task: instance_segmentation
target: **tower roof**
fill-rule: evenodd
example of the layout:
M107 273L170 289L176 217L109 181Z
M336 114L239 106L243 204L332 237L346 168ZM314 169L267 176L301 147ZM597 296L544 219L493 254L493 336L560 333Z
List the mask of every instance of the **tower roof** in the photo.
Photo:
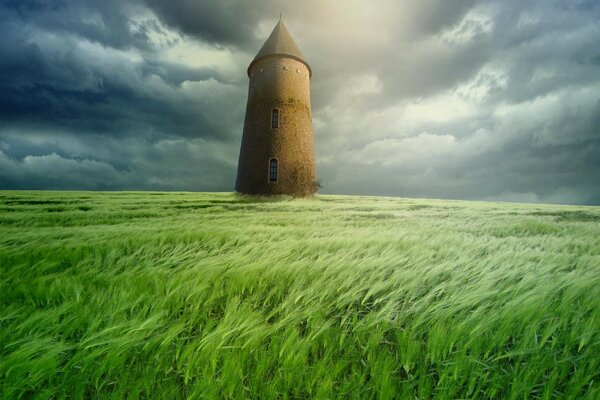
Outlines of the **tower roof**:
M304 57L304 56L293 39L284 23L282 17L280 19L270 35L248 67L248 72L253 64L259 60L269 56L286 56L297 60L305 64L309 71L309 73L312 77L312 72L310 67Z

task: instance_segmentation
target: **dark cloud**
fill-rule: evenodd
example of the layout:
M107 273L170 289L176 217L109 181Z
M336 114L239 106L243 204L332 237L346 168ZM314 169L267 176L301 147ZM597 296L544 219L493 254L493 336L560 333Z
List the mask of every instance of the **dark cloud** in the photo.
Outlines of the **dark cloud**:
M73 1L59 0L7 0L1 7L0 11L5 23L26 31L33 27L59 35L76 37L107 46L120 49L140 48L148 50L153 48L153 44L150 40L150 34L165 35L166 31L150 19L139 18L138 14L144 10L135 1L105 0L100 2L93 0L77 0Z
M5 135L0 145L0 189L79 189L102 190L125 190L129 189L230 191L236 170L235 153L227 144L200 139L167 139L149 140L143 137L119 138L107 138L102 135L90 135L83 138L74 134L55 133L51 135L44 132L30 135Z
M185 0L178 0L166 2L161 0L145 0L148 5L159 15L164 22L186 34L194 36L212 44L220 46L234 45L232 46L247 45L254 42L255 38L254 34L256 26L269 8L272 2L262 1L207 0L203 1Z
M118 49L125 41L122 37L118 47L90 45L69 37L52 40L46 38L47 31L25 34L31 30L42 29L35 19L25 21L21 29L15 31L0 23L3 34L0 49L0 87L3 94L0 98L0 116L6 125L14 127L64 129L83 134L100 132L107 135L129 135L133 133L162 134L192 137L211 137L217 140L232 139L231 127L236 125L229 122L225 124L213 115L214 108L227 100L219 98L217 93L211 89L209 98L217 103L209 103L202 96L186 97L178 92L184 82L217 82L223 82L218 72L208 67L196 68L156 58L154 53L124 53ZM50 9L43 8L44 13L61 14L65 6L69 11L62 22L68 25L70 16L74 19L84 18L76 12L81 6L70 9L64 4ZM226 83L222 89L213 85L216 90L230 91ZM132 43L137 43L137 38L130 38ZM26 10L38 10L32 6Z
M244 70L282 13L313 69L312 96L318 170L326 193L345 193L591 204L600 204L600 47L600 3L591 0L563 2L558 0L510 1L381 0L377 5L358 0L286 2L282 1L152 0L47 0L6 0L0 6L0 188L210 190L232 190L243 123L247 82Z
M168 35L160 23L149 12L141 19L134 13L140 6L132 2L107 2L100 4L85 1L65 2L19 2L6 2L0 9L0 93L0 145L1 157L0 188L99 189L157 189L232 190L236 155L221 148L234 148L243 117L243 86L224 77L222 73L209 66L195 67L161 56L161 51L179 41L176 35ZM218 114L226 109L233 118L224 118Z

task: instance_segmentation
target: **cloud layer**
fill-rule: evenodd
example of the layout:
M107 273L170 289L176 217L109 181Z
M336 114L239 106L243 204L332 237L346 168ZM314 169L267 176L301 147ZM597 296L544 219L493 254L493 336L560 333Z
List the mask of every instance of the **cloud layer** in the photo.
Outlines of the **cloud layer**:
M169 2L150 0L64 1L8 0L0 9L0 189L78 189L233 190L247 91L246 67L276 22L280 10L313 69L312 96L318 173L326 193L340 193L588 204L600 204L600 8L598 1L448 1L439 0L381 1L376 5L357 0L319 2L180 0Z

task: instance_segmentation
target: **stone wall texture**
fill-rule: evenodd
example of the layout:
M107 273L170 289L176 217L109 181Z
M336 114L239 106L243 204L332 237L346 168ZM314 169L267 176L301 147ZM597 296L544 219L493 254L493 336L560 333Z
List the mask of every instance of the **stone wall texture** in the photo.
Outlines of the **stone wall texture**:
M310 74L306 65L298 60L283 56L270 56L256 61L249 70L250 79L247 106L237 175L236 190L241 193L263 195L288 195L302 197L316 193L316 167L315 163L310 100ZM269 161L272 157L278 160L278 181L269 182ZM271 129L272 109L279 109L279 128Z

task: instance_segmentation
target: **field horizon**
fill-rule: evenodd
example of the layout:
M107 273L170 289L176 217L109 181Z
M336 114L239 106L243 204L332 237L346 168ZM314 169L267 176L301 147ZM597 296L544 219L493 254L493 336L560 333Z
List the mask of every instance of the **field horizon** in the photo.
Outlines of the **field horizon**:
M381 398L506 398L510 399L599 398L600 392L600 206L584 206L368 196L319 195L305 199L242 196L231 193L175 192L0 191L0 261L1 271L0 376L2 398Z

